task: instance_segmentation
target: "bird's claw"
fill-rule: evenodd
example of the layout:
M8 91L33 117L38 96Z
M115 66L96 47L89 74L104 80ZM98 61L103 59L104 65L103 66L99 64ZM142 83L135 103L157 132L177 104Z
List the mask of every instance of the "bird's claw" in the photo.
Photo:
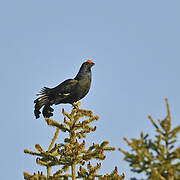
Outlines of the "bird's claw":
M78 105L74 103L72 103L72 105L74 108L72 109L79 109Z

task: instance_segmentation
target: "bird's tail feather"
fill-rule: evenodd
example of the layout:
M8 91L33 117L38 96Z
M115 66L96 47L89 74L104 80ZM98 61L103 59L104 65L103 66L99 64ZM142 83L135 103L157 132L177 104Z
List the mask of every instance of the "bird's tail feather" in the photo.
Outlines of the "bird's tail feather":
M43 112L43 116L45 117L49 117L53 115L53 113L52 115L53 110L50 106L49 99L49 92L50 88L44 87L40 92L40 93L36 95L41 96L39 97L34 101L35 105L34 109L34 113L37 119L38 118L39 118L41 113L40 110L44 105Z
M54 115L53 114L52 112L54 111L54 109L50 107L50 104L46 104L44 107L42 112L44 117L47 118L48 118Z

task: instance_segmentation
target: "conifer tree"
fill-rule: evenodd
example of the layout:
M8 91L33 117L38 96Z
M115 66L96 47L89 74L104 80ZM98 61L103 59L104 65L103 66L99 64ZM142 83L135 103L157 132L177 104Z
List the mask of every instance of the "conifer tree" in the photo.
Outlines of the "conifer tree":
M150 115L149 118L156 131L156 135L153 139L149 138L149 135L141 132L139 139L132 138L130 142L127 138L123 138L131 149L131 152L125 151L120 148L118 149L125 155L124 160L128 162L133 172L140 173L144 172L149 180L180 180L180 147L175 146L177 139L177 135L180 131L180 125L172 129L171 122L171 116L168 101L166 98L167 115L164 120L158 120L158 125ZM132 178L135 179L137 178Z
M56 131L47 151L42 148L40 144L36 144L35 147L38 151L36 152L26 149L23 151L31 155L37 156L36 163L42 166L46 167L46 175L41 172L34 172L34 174L30 174L24 171L24 179L29 180L68 180L69 178L73 180L79 179L88 180L94 180L95 178L101 180L124 180L124 174L118 176L117 166L111 174L102 175L96 172L101 168L101 162L94 165L92 165L91 159L96 159L100 161L104 160L106 156L105 157L104 151L113 151L116 149L113 147L108 147L109 141L104 141L100 144L93 143L89 148L86 148L86 144L85 140L86 138L86 134L96 131L96 126L92 127L91 123L99 119L98 116L94 116L92 111L81 109L79 110L80 102L75 105L75 106L69 114L63 108L62 113L64 117L64 122L62 123L52 119L48 118L45 119L48 125L56 128ZM60 131L67 134L67 138L66 138L61 142L56 142ZM54 173L51 172L52 168L56 166L60 168Z

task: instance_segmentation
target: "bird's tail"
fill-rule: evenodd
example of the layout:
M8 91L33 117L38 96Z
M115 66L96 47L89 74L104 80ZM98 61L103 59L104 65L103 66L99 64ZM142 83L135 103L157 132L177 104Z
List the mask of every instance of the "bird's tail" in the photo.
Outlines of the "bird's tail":
M34 114L36 118L36 119L40 117L41 111L40 113L40 109L44 106L43 111L43 116L45 117L49 117L53 115L53 113L52 115L53 110L50 106L49 99L49 94L50 88L44 87L40 92L40 93L36 95L40 96L33 102L35 103L34 110Z

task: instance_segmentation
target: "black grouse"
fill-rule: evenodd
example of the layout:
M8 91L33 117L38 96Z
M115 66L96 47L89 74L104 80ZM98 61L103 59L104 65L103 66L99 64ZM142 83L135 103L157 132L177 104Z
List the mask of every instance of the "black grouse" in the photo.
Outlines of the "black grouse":
M34 112L36 119L39 118L41 113L40 110L43 106L43 108L42 112L44 117L47 118L54 115L53 114L54 109L50 106L54 104L56 104L55 105L63 103L69 103L73 105L73 103L78 101L84 97L89 91L91 83L91 68L94 64L91 59L82 64L78 73L74 79L67 79L57 86L53 88L49 88L45 87L43 88L42 89L38 95L39 97L33 102L35 103Z

